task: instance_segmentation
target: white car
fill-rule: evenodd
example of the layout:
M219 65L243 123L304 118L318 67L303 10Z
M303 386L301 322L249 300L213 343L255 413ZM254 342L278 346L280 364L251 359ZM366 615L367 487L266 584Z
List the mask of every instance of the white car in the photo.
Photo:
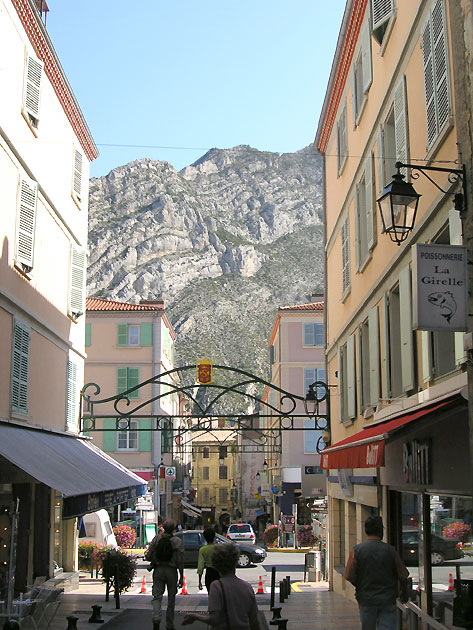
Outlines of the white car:
M255 535L253 529L251 525L246 523L238 523L234 524L230 524L226 534L226 538L234 542L243 542L249 544L255 544L256 540Z

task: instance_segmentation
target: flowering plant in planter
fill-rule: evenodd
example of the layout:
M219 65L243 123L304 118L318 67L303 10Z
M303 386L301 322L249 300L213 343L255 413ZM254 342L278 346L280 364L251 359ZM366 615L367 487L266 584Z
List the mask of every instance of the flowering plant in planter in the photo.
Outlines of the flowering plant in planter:
M265 543L268 547L275 547L278 539L278 527L274 524L268 526L265 530L263 535Z
M131 527L127 525L118 525L113 528L114 533L117 541L117 544L121 547L129 549L133 547L137 537L136 531Z
M463 542L467 542L469 539L471 534L471 530L470 526L466 523L460 522L455 522L443 527L442 534L444 537L457 539Z
M313 533L311 525L303 525L298 527L297 532L297 538L298 542L301 547L313 547L317 539Z
M118 586L119 592L127 591L133 585L133 581L137 570L137 562L134 557L125 553L118 549L110 549L104 556L102 562L102 573L103 581L113 580L114 576L118 574ZM114 587L116 585L112 582Z

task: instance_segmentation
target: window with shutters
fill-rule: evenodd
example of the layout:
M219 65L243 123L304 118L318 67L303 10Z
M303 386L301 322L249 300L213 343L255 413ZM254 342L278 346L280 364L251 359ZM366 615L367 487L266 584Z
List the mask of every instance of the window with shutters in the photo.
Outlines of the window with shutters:
M117 450L138 451L138 422L134 420L130 420L128 429L121 431L117 431Z
M312 367L314 368L304 368L304 397L309 390L309 386L317 381L325 382L325 368L319 367L321 368ZM321 389L316 391L319 398L323 398L323 388L319 388Z
M220 480L224 480L228 479L228 470L226 465L222 465L224 466L219 466L219 478Z
M427 148L430 149L437 139L442 131L449 121L451 113L451 99L449 82L446 26L444 0L435 0L429 13L429 17L422 31L422 48L424 72L424 84L426 108L427 138Z
M353 117L353 127L357 127L366 102L368 92L372 82L371 35L369 25L369 21L366 20L360 31L360 49L354 61L352 73L352 95Z
M342 296L345 296L348 292L351 286L350 281L350 260L349 237L349 230L348 215L342 224L341 233L341 242L342 264Z
M209 480L209 467L207 466L203 466L202 469L202 479L205 480Z
M403 76L394 89L394 94L393 105L386 119L379 129L377 142L378 184L377 189L380 194L384 187L392 181L392 177L396 172L395 165L396 161L409 162L408 139L408 127L407 106L405 82L405 78ZM405 169L401 169L402 174L406 177L408 175Z
M208 458L210 457L210 452L209 447L203 447L203 449L202 453L203 453L202 457L207 459Z
M391 31L395 16L395 0L371 0L372 35L379 44L385 45Z
M339 175L342 171L347 158L348 147L347 134L347 128L346 105L343 109L337 124L337 171Z
M27 55L26 57L23 92L23 99L22 114L35 135L39 125L40 115L41 91L41 86L44 68L44 64L33 56Z
M117 326L117 346L122 347L137 347L152 346L152 324L150 323L135 324L119 323Z
M19 183L16 232L15 255L15 262L19 269L25 273L29 273L33 269L34 263L34 250L37 207L38 183L26 177L22 176Z
M208 505L210 502L210 491L209 487L203 487L201 491L202 498L201 499L202 503Z
M75 362L68 360L67 365L66 388L66 420L65 425L66 431L77 432L79 411L78 407L79 403L77 378L78 380L78 366Z
M309 322L311 323L304 323L304 334L303 345L312 347L313 346L324 346L324 327L323 323Z
M356 228L356 263L357 271L361 271L370 256L375 243L374 235L376 231L375 226L374 198L372 156L371 155L364 161L364 171L362 176L356 186L355 200Z
M392 289L388 295L388 319L389 331L389 380L390 386L389 397L394 398L402 395L402 380L401 345L400 322L400 306L399 285Z
M129 367L118 367L117 370L117 393L122 393L138 385L140 381L140 372L139 368ZM128 399L135 399L139 398L139 390L128 393Z
M79 208L81 204L83 199L83 174L84 158L82 154L79 150L75 149L74 148L73 157L72 189L72 196L79 206Z
M359 346L360 378L360 395L361 411L364 412L371 404L370 381L370 360L369 337L369 323L367 319L360 327L359 332Z
M315 425L316 421L314 418L304 419L304 454L313 454L317 453L317 444L318 440L321 435L321 431L315 429Z
M69 312L70 316L75 319L84 314L85 310L85 285L86 263L86 252L78 248L75 245L71 245L70 272Z
M228 489L226 488L219 488L219 504L226 504L228 500Z
M11 385L11 411L27 415L28 409L28 381L29 359L30 335L30 329L22 323L15 321L13 327L12 362Z
M351 423L356 416L357 406L356 372L355 357L355 335L353 334L347 338L347 343L342 346L339 351L339 368L338 372L339 394L340 416L340 421L346 424Z

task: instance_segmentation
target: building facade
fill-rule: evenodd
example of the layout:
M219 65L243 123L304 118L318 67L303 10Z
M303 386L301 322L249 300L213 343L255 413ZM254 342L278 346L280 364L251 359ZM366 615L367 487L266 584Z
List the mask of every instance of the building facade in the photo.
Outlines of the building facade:
M270 498L271 521L277 523L282 514L289 515L293 514L293 506L297 505L299 522L310 522L310 509L314 499L325 497L326 491L325 478L320 467L320 456L317 450L320 445L321 431L315 429L315 419L307 417L295 418L296 431L281 431L281 442L275 452L270 447L266 455L267 471L261 471L267 480L265 496ZM316 301L308 304L279 307L269 341L271 371L270 382L275 386L292 394L305 398L310 386L317 381L325 383L324 318L324 301ZM269 409L284 409L284 402L278 394L277 389L267 388L263 399L270 405ZM299 400L294 413L299 416L306 416L304 404ZM325 414L326 406L322 402L320 410Z
M52 577L55 565L73 572L77 566L77 516L94 509L105 501L104 492L108 492L108 501L113 503L115 491L137 496L142 492L142 481L104 457L87 441L78 437L79 393L83 383L84 364L85 298L89 164L98 154L92 137L51 42L35 2L27 0L1 0L0 5L0 54L2 61L0 76L0 191L2 212L1 231L2 251L0 265L0 383L0 491L2 542L0 553L0 590L14 578L16 590L22 590L36 576Z
M449 325L434 326L438 299L448 290L448 272L442 264L434 268L430 277L419 278L419 253L424 245L441 258L465 254L447 247L462 244L463 220L453 196L462 190L460 181L444 172L429 173L442 190L412 168L399 171L421 196L413 228L398 245L384 230L376 202L397 171L394 163L461 169L462 158L458 150L458 132L455 122L455 51L448 0L418 0L410 3L348 0L346 6L314 148L323 154L325 167L327 374L330 391L332 445L323 454L322 467L328 471L330 534L330 580L333 588L353 598L353 587L341 577L350 549L364 538L363 522L368 515L380 513L385 523L387 540L395 545L410 565L420 608L449 626L452 622L447 593L448 573L437 564L446 560L442 539L456 523L463 523L464 541L471 541L471 489L464 339L465 323L457 323L452 313L443 318ZM431 284L430 310L423 324L417 313L422 284ZM460 577L472 579L468 568L462 568Z

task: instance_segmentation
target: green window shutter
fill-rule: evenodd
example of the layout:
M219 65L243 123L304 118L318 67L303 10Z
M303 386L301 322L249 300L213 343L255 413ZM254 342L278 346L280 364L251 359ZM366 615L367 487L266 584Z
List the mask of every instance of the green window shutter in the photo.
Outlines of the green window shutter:
M121 368L117 368L117 393L119 394L127 390L128 389L127 384L128 383L127 376L127 368L125 367L119 367Z
M403 392L407 392L413 389L415 376L414 371L414 349L412 323L412 305L411 282L410 269L408 265L401 272L399 276L400 323L401 351L402 379Z
M355 352L355 335L353 334L347 338L347 380L348 390L347 413L348 417L351 419L355 418L356 414L356 375Z
M90 323L86 323L85 328L85 346L88 347L91 345L91 325Z
M150 452L152 448L152 434L151 430L152 426L152 419L140 419L139 424L141 431L139 431L139 452ZM147 431L143 431L144 428Z
M379 360L379 354L380 350L379 343L379 327L378 308L376 307L369 312L369 343L370 355L369 359L370 379L370 403L372 406L376 406L380 397L380 383Z
M11 410L25 414L28 412L28 374L29 358L30 330L22 324L15 322L13 332L12 364L11 383Z
M140 381L140 372L139 368L127 368L127 390L138 385ZM130 399L139 399L139 391L137 390L129 394Z
M117 331L118 335L117 340L117 345L120 346L127 346L128 344L128 324L118 324Z
M141 341L141 346L152 346L153 342L153 334L152 323L141 323L141 336L140 334Z
M108 430L103 432L103 450L106 452L114 452L116 449L116 430L112 431ZM116 421L113 419L104 419L104 429L116 429Z

